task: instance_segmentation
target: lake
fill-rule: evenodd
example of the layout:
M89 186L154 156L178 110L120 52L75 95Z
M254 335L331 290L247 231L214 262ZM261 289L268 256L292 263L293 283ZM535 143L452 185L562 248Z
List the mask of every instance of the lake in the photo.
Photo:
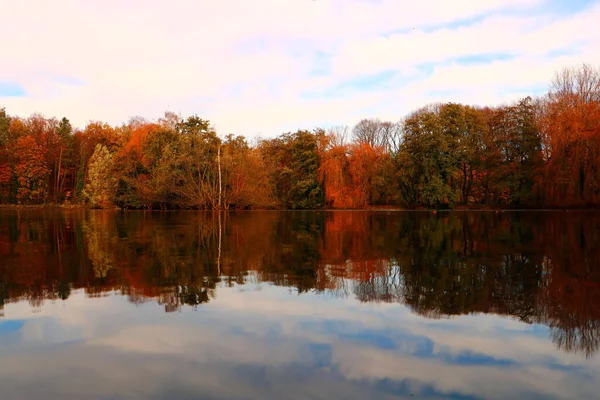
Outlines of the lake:
M1 399L415 399L600 398L600 212L348 212L122 212L83 210L0 210L0 395Z

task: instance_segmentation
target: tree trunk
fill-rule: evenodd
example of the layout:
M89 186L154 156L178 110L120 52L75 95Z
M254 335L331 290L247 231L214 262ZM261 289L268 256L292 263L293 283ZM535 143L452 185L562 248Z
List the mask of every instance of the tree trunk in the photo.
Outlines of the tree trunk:
M55 200L56 202L58 195L58 193L60 189L60 176L61 170L62 158L63 150L61 145L61 148L58 162L56 178L54 194Z
M219 188L218 203L218 209L221 210L222 208L222 184L221 163L221 156L220 158L221 150L221 146L219 143L218 150L217 158L218 166Z

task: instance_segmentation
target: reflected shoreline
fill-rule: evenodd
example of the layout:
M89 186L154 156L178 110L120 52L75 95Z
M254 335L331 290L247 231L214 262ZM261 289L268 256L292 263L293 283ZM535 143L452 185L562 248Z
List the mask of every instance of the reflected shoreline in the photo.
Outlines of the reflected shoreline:
M326 293L340 298L353 297L362 302L400 303L422 317L440 318L479 313L509 316L527 324L538 323L549 327L551 339L558 348L590 357L597 355L600 341L600 296L600 213L578 211L482 212L447 211L435 213L430 211L394 212L387 210L361 211L305 211L167 212L74 210L67 212L1 210L0 215L0 310L8 303L28 301L34 309L42 307L45 300L67 300L72 290L83 289L88 297L98 297L115 290L133 303L156 301L169 312L214 301L220 286L244 285L248 279L292 288L300 294L307 292Z

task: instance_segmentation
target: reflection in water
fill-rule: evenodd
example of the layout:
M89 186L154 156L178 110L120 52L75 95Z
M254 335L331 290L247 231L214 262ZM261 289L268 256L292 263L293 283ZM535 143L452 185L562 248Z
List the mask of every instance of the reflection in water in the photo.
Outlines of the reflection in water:
M158 300L168 312L217 300L219 285L230 287L248 282L262 282L296 289L298 293L315 292L341 297L353 296L362 302L399 303L406 305L416 314L430 318L444 318L463 314L480 313L511 316L525 323L543 324L549 327L552 340L560 349L591 357L597 353L600 341L600 215L592 213L535 212L519 213L464 213L314 212L163 213L90 211L63 212L7 212L0 213L0 308L10 302L27 301L38 311L45 300L68 299L74 289L84 289L88 297L100 297L117 290L135 304Z

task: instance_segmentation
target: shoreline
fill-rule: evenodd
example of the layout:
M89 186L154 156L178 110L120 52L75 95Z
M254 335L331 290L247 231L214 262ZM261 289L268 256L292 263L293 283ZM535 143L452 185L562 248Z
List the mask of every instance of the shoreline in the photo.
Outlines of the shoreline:
M220 211L237 212L266 211L292 211L296 212L303 211L324 211L331 212L335 211L368 212L537 212L562 211L566 212L577 211L600 211L600 208L588 207L563 207L509 208L481 207L476 207L460 206L456 208L431 209L422 207L413 209L390 206L371 206L364 208L329 208L307 209L296 209L274 208L259 207L248 209L236 209L222 210ZM203 209L130 209L122 210L117 207L111 208L92 208L86 205L80 204L59 204L47 203L49 204L31 205L0 204L0 210L82 210L105 211L118 211L133 212L137 211L150 212L188 212L192 211L211 212L219 210Z
M28 205L6 204L0 204L0 209L11 209L18 210L27 209L31 210L52 209L64 209L73 210L86 209L90 209L87 205L73 204L56 204L48 203L50 204Z

